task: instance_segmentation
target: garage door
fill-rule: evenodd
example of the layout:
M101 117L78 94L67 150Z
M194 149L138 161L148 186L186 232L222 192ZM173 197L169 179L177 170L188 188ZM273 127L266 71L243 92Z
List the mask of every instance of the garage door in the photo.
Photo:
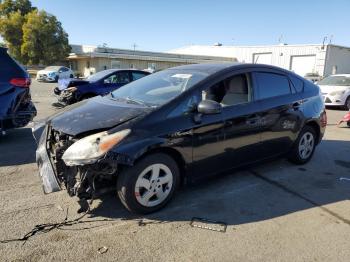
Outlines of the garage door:
M310 55L308 56L292 56L291 59L291 65L290 69L296 73L302 76L304 76L308 73L312 73L315 72L316 56L314 55Z
M253 56L253 63L264 64L272 64L272 53L254 53Z

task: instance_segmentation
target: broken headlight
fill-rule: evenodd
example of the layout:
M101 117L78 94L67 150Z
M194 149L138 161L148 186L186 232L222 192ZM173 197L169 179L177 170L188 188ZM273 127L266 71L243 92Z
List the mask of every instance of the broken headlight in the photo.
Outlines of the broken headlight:
M107 131L102 132L88 136L79 140L69 147L65 152L62 157L66 165L71 166L90 164L94 163L116 145L130 133L130 129L126 129L112 134L108 134Z

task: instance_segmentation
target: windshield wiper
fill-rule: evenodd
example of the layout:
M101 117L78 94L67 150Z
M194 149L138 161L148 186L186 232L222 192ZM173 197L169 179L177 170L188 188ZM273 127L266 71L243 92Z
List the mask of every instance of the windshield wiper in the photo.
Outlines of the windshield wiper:
M126 101L129 102L140 105L144 105L148 106L150 105L147 105L144 101L135 99L135 98L126 97Z

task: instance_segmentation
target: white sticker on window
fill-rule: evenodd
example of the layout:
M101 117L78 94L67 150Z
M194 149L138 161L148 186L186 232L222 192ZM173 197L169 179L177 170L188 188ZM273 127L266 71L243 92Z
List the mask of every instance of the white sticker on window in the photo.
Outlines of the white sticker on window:
M173 75L170 77L181 78L187 79L192 77L192 74L176 74L174 75Z

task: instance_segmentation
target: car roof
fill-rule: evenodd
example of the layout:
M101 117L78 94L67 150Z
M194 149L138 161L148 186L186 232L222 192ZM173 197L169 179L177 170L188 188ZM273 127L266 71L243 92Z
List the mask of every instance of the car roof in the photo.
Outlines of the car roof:
M272 69L275 70L282 71L288 74L294 74L293 72L282 68L270 65L264 64L242 63L237 62L231 63L226 63L222 62L224 63L212 63L194 64L186 65L170 68L169 70L173 69L190 70L195 70L200 72L204 72L209 74L213 74L220 71L225 70L234 70L250 68Z
M102 71L107 73L111 73L119 71L141 71L146 73L150 73L149 72L139 69L126 69L128 68L124 69L126 68L122 69L117 69L118 68L114 69L108 69L100 71L101 73Z

